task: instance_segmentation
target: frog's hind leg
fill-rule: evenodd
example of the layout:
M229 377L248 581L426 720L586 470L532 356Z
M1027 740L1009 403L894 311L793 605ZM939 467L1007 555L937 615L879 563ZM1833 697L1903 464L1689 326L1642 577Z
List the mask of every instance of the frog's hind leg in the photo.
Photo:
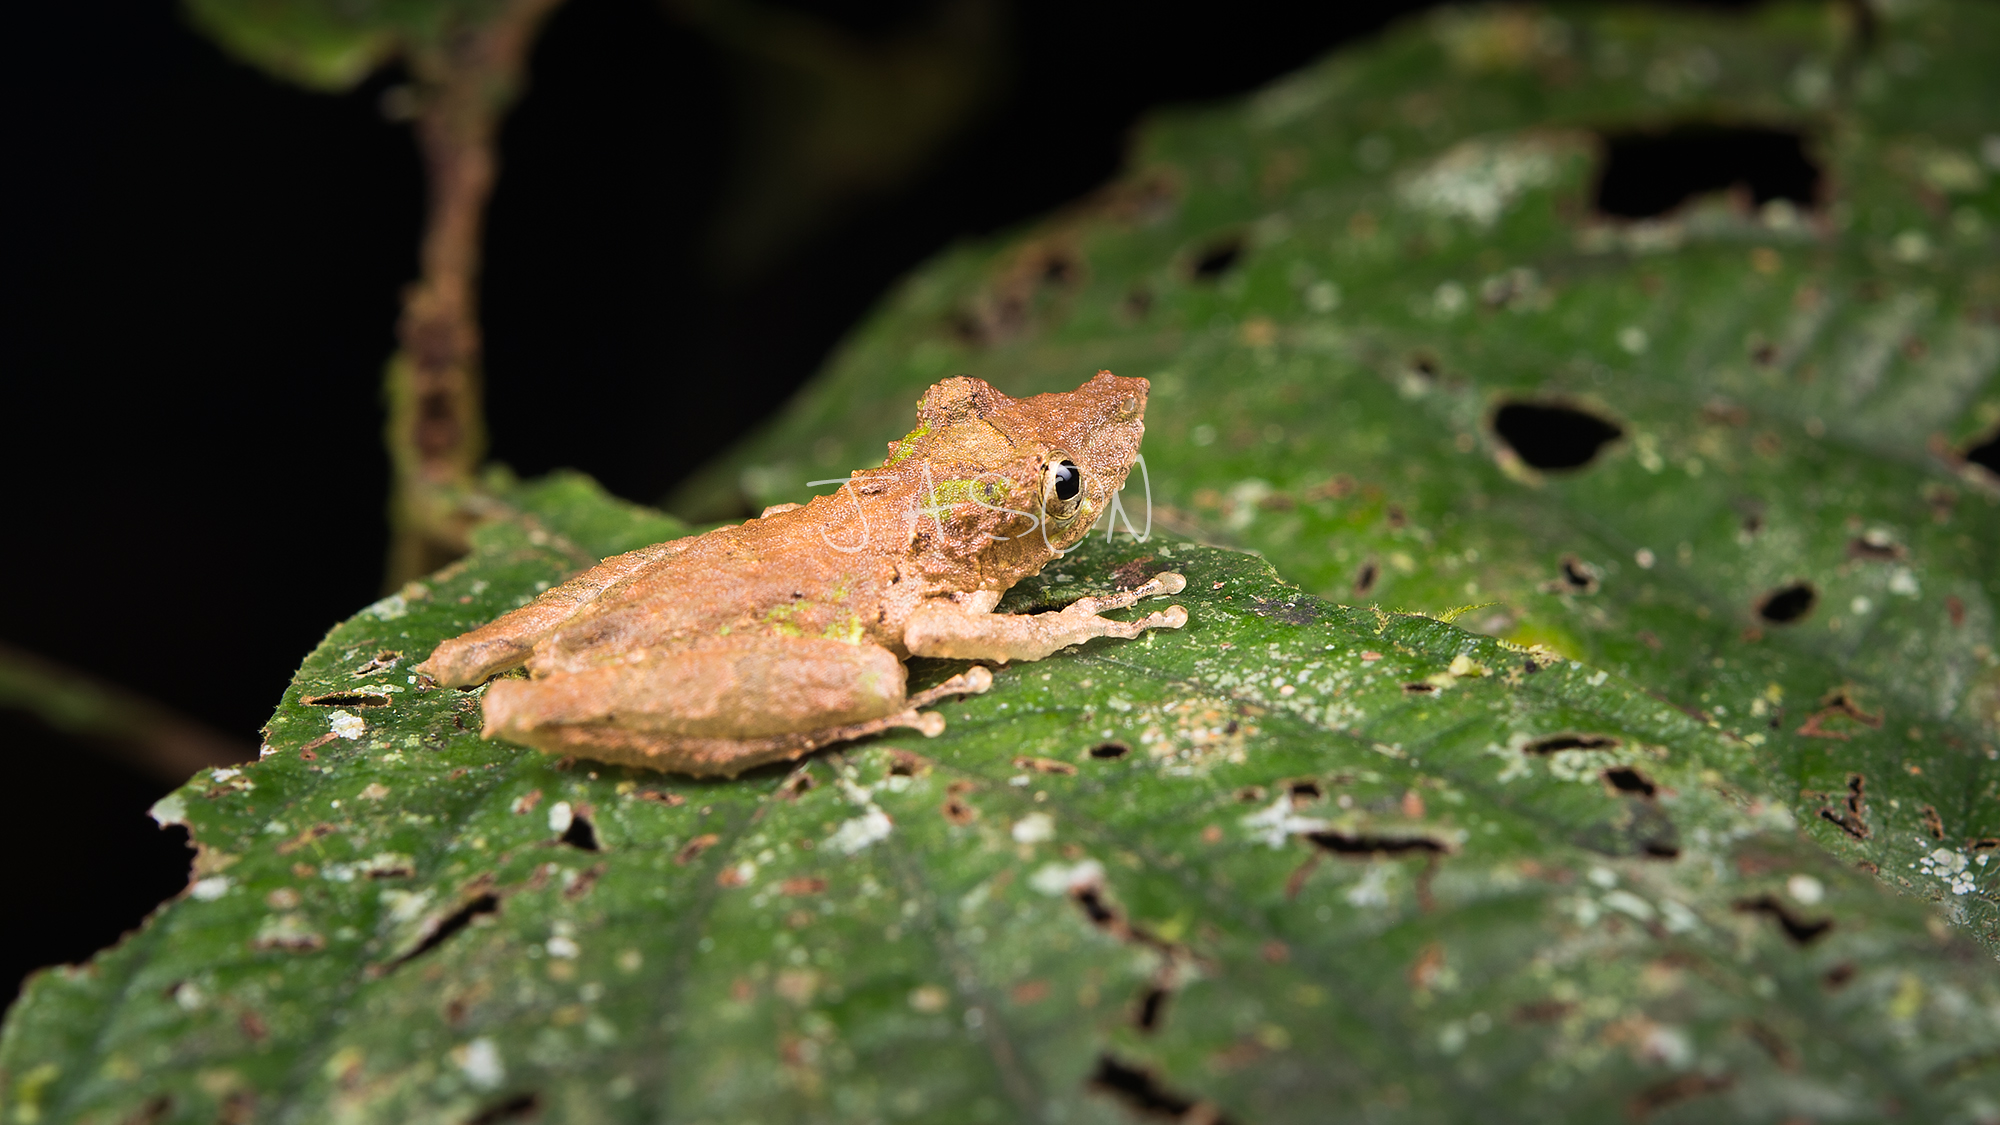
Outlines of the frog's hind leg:
M413 669L448 687L468 686L527 661L537 643L551 635L598 600L608 590L639 575L686 549L694 540L690 538L658 544L609 558L582 574L548 590L528 604L485 625L439 644L429 657Z
M605 664L573 671L557 670L531 680L499 680L486 689L484 734L530 745L550 752L700 775L732 775L765 762L796 758L819 747L905 726L932 736L942 730L942 718L919 709L944 696L985 691L991 674L978 668L911 698L906 693L904 665L885 647L821 638L738 635L708 638L692 646L630 651Z
M897 729L912 729L933 738L946 728L942 715L918 709L948 696L981 693L992 685L991 673L981 667L976 667L912 698L905 709L882 718L810 732L749 739L702 738L626 729L601 724L556 726L522 734L508 733L503 736L549 753L699 776L734 777L747 770L774 762L794 761L821 748Z

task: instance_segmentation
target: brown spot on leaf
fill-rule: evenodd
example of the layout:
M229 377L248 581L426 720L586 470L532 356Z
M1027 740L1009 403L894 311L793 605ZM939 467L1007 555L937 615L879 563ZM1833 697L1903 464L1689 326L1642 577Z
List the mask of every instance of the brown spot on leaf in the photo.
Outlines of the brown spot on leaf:
M1054 759L1025 756L1018 756L1011 761L1014 768L1045 774L1072 776L1078 772L1077 767L1072 764Z
M698 858L707 850L719 842L720 838L717 834L710 833L696 836L687 842L675 856L675 864L686 866Z
M1863 775L1857 773L1848 775L1848 794L1838 806L1823 806L1819 811L1820 817L1834 824L1855 839L1866 840L1872 835L1866 820L1865 789L1865 779Z
M827 889L828 884L825 879L817 877L792 877L781 882L779 889L782 894L792 896L819 894Z

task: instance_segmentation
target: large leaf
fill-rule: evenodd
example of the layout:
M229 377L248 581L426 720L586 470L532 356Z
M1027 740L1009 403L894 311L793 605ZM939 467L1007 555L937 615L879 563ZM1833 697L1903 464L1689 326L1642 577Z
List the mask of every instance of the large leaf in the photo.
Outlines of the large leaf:
M2000 844L2000 633L2000 478L1962 459L2000 424L2000 123L2000 7L1938 2L1894 5L1767 5L1746 16L1634 9L1445 11L1231 106L1164 116L1142 135L1130 174L1094 201L1015 237L954 252L914 277L771 428L681 494L690 512L799 499L802 482L867 456L900 430L919 387L966 370L1017 394L1068 386L1100 367L1155 380L1147 453L1162 517L1207 539L1254 548L1304 588L1330 598L1408 608L1490 603L1465 619L1474 630L1550 647L1629 677L1748 745L1733 780L1770 789L1836 854L1932 898L1990 942L2000 921L1980 854ZM1609 153L1678 125L1745 130L1688 136L1695 147L1743 143L1745 175L1808 157L1819 166L1817 207L1719 192L1645 222L1597 214L1592 195ZM1641 189L1676 172L1672 151L1636 174Z
M1256 557L1178 542L1094 541L1011 594L1007 609L1038 610L1172 566L1187 576L1188 627L1000 670L993 691L948 706L945 734L826 753L801 769L708 783L568 762L477 738L478 693L425 688L406 670L436 642L524 601L593 557L677 532L671 521L608 501L576 477L511 491L516 510L479 533L474 556L340 624L308 658L272 720L259 764L201 774L156 811L189 827L201 849L194 882L141 931L88 964L34 977L0 1036L0 1103L12 1122L602 1121L1119 1121L1143 1113L1197 1121L1439 1121L1527 1115L1545 1121L1855 1119L1989 1121L2000 1040L2000 982L1970 940L1799 838L1787 808L1727 780L1752 774L1750 749L1604 672L1418 616L1343 608L1299 593Z

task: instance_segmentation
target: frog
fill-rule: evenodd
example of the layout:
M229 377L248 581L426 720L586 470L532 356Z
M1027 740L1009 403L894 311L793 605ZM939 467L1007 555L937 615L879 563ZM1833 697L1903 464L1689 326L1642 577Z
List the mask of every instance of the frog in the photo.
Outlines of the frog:
M805 503L772 505L753 519L614 556L489 623L445 641L414 669L431 686L484 690L482 735L569 757L701 777L725 777L900 728L935 737L946 725L933 704L989 690L995 667L1035 661L1100 637L1127 641L1188 624L1187 609L1175 604L1126 622L1101 615L1184 590L1184 576L1168 570L1112 595L1088 596L1040 613L1003 613L996 609L1008 590L1081 542L1113 507L1139 455L1149 382L1101 371L1074 390L1012 398L977 377L958 375L929 386L918 403L916 428L892 443L881 465L854 471L833 491ZM925 691L907 690L911 656L974 662Z

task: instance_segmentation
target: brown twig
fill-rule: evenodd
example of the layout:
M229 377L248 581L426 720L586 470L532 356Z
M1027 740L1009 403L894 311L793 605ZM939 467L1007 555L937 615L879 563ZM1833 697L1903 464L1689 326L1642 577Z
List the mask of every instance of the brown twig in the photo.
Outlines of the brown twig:
M407 61L416 79L415 130L428 177L429 203L421 254L421 276L405 290L398 349L387 367L388 443L393 466L392 531L386 583L391 589L465 553L476 516L464 503L485 450L476 291L483 217L497 171L495 143L499 122L519 94L528 50L541 22L561 0L511 0L489 23L408 51Z

